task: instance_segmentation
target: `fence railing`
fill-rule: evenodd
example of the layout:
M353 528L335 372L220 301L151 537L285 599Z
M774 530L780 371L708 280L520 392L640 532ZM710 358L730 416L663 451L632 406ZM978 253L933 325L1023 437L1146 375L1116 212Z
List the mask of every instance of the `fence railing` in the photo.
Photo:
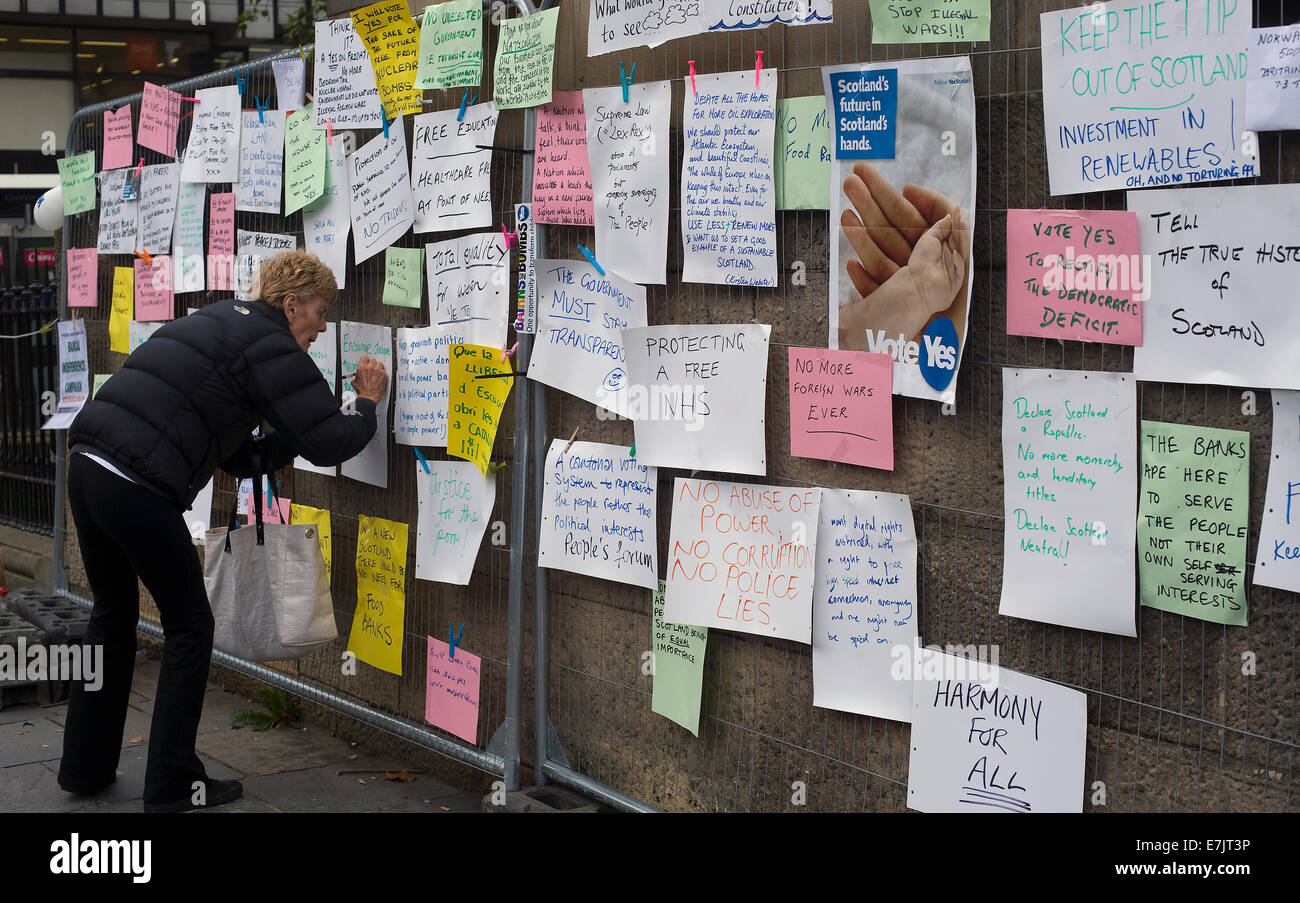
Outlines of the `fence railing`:
M34 283L0 289L0 346L0 523L47 535L53 533L56 496L56 436L39 428L53 408L52 401L58 390L56 332L38 330L59 316L56 285Z

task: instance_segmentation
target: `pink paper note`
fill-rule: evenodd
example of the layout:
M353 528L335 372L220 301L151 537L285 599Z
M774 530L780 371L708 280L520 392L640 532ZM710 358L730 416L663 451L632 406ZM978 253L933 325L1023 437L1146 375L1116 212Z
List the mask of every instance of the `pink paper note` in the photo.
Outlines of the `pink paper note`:
M174 303L171 260L169 255L152 256L150 263L138 257L134 260L134 285L135 321L153 321L170 320L174 318Z
M98 269L96 248L85 249L70 249L66 252L68 273L68 307L97 307L97 283Z
M234 229L235 193L215 193L210 195L208 261L208 285L213 290L231 290L233 286L233 273L235 254Z
M1140 346L1142 342L1143 270L1136 212L1080 210L1080 211L1010 209L1007 218L1007 334Z
M132 164L133 143L132 138L132 115L130 105L125 105L117 111L105 111L103 118L104 136L102 158L102 170L110 170L127 167Z
M479 705L480 673L481 658L457 646L454 659L449 658L449 645L445 642L428 636L428 654L426 684L426 721L471 743L476 743Z
M275 496L269 501L264 493L263 498L263 524L270 523L288 524L290 520L290 499ZM245 494L244 504L247 510L247 523L255 523L256 516L251 490ZM274 503L278 502L278 506Z
M170 157L176 158L176 136L180 113L181 95L146 81L144 89L137 139L140 146L148 148Z
M842 462L893 471L892 399L892 358L887 354L795 347L788 348L790 389L791 455Z
M593 192L586 141L586 126L582 91L554 92L552 102L538 107L533 194L533 217L536 222L565 225L594 226Z

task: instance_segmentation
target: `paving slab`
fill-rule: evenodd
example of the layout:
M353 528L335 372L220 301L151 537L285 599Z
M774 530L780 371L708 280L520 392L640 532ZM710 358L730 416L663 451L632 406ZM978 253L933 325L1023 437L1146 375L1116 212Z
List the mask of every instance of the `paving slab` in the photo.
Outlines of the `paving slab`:
M413 774L416 780L409 782L387 779L384 772L401 770L403 765L392 760L375 758L349 761L288 773L249 777L244 783L245 789L284 811L309 812L443 811L440 807L458 811L467 811L478 806L478 798L427 774ZM348 774L337 774L344 769Z
M351 752L348 742L332 736L324 728L308 725L305 730L301 727L289 726L263 731L254 731L250 728L231 728L197 735L196 749L200 754L212 757L247 775L263 775L304 770L346 760Z
M0 725L0 766L14 766L60 759L62 754L62 726L44 716L38 706L24 706L30 711L24 720Z

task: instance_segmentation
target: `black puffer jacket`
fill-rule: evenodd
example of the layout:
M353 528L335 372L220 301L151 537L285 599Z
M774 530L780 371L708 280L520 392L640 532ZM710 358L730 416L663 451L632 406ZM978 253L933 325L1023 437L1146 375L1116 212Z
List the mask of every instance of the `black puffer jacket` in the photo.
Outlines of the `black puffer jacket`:
M164 325L136 350L75 419L67 436L72 452L89 451L112 462L127 475L172 501L182 511L188 508L218 466L237 477L254 475L252 429L266 419L274 430L258 444L263 467L279 468L300 454L319 466L339 464L360 452L376 431L375 405L367 399L357 399L355 412L343 412L312 358L298 346L281 311L261 302L223 301Z

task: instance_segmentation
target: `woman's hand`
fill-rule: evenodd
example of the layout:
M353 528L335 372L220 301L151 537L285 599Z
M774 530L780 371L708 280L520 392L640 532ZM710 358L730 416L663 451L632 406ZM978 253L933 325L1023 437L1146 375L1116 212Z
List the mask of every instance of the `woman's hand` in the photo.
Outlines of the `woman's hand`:
M380 361L367 355L362 355L358 363L356 374L351 382L358 397L371 399L378 407L386 392L389 384L389 377L386 369Z

